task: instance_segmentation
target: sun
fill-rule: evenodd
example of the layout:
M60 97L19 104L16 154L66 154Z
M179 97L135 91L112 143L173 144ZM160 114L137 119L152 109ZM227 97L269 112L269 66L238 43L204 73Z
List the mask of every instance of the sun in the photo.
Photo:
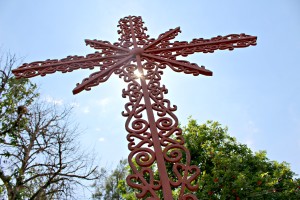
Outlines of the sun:
M143 73L137 70L135 70L134 75L138 78L142 78L143 77Z

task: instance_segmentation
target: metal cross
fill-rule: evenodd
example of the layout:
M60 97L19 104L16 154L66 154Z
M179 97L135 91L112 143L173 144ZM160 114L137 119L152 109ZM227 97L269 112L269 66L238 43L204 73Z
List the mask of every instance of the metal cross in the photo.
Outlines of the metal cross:
M26 63L12 71L17 78L28 78L40 75L44 76L59 71L63 73L70 72L77 69L91 69L98 68L99 70L83 80L82 83L76 85L72 94L76 94L84 90L88 90L109 79L112 74L116 74L128 84L126 89L122 90L122 98L129 97L129 102L125 104L125 110L121 114L127 118L125 126L127 133L128 147L131 152L127 158L132 172L126 179L128 186L137 189L136 197L147 199L162 199L169 200L173 199L172 190L179 187L178 200L198 199L192 192L198 189L196 180L200 173L199 167L190 165L191 159L189 151L184 145L182 131L178 126L178 120L174 113L176 106L171 104L164 96L168 91L165 86L160 83L163 68L169 67L176 72L182 72L187 74L212 76L212 72L197 64L182 60L177 60L178 56L187 56L197 52L212 53L216 50L230 50L256 45L257 37L244 34L235 34L214 37L210 39L194 39L190 42L182 41L170 42L180 33L180 28L171 29L159 35L157 39L150 39L145 32L147 28L143 26L142 18L138 16L129 16L119 20L119 41L113 44L107 41L95 40L85 40L86 44L98 51L84 56L68 56L67 58Z

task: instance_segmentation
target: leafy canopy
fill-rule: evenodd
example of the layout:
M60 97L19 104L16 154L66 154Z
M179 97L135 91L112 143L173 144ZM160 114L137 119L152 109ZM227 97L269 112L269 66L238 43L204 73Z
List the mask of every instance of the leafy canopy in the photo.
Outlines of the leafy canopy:
M229 135L227 127L223 127L217 122L209 121L205 124L199 124L193 119L189 119L188 124L183 127L183 131L187 148L190 150L193 165L199 165L201 174L198 180L200 187L196 194L199 199L288 199L300 199L300 192L299 190L300 180L294 179L295 173L291 171L288 163L284 162L280 163L276 161L270 161L267 157L266 151L254 152L244 144L238 143L235 138Z

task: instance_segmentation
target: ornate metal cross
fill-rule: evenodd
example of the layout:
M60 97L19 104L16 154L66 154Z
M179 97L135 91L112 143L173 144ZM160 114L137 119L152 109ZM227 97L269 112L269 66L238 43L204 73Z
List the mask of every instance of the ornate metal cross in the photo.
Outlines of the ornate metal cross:
M170 200L174 198L172 194L172 189L179 187L179 200L197 199L195 195L188 191L196 191L198 187L196 180L200 173L199 167L190 165L191 158L189 152L184 145L184 141L181 130L178 126L178 120L174 113L177 109L175 105L172 106L169 100L163 97L168 92L165 86L160 84L161 76L164 68L169 67L176 72L183 72L187 74L212 76L212 72L197 64L182 60L177 60L177 56L187 56L196 52L212 53L216 50L230 50L256 45L257 37L243 34L235 34L214 37L210 39L194 39L190 42L180 41L170 42L180 33L180 28L171 29L159 35L157 39L150 39L145 32L147 28L143 26L142 17L128 16L119 20L119 42L111 44L107 41L95 40L85 40L86 44L98 50L94 53L83 56L68 56L67 58L26 63L12 71L17 78L28 78L40 75L44 76L59 71L63 73L70 72L77 69L94 69L96 66L99 70L83 80L82 83L76 85L72 93L76 94L84 90L88 90L107 80L113 73L119 75L128 85L122 92L122 97L130 99L121 115L127 117L125 127L127 131L128 148L131 152L127 158L132 171L126 180L129 186L138 190L136 198L159 199ZM167 172L167 168L172 169Z

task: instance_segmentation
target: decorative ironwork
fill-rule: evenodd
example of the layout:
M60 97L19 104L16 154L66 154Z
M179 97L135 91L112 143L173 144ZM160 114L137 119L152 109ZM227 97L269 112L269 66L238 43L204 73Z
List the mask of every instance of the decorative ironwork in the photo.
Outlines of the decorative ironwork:
M121 114L127 118L125 126L127 132L128 148L131 152L128 159L132 172L126 179L128 185L138 190L135 197L147 199L163 199L168 200L173 199L172 189L179 187L179 200L192 200L197 199L192 192L197 190L196 178L200 175L199 167L190 165L191 160L189 151L184 146L184 141L181 130L178 126L178 120L174 112L178 108L163 96L169 91L160 82L164 67L168 67L177 72L182 72L187 74L212 76L212 72L194 63L177 59L178 56L187 56L197 52L212 53L216 50L230 50L256 45L257 37L244 34L233 34L225 36L219 36L209 39L194 39L190 42L181 41L169 42L180 33L180 28L171 29L160 35L155 39L150 38L146 33L147 28L143 26L142 17L128 16L119 20L120 37L118 42L112 44L108 41L94 40L85 40L86 44L99 51L85 56L72 56L59 60L50 60L27 63L12 71L17 78L29 78L39 75L44 76L59 71L63 73L70 72L77 69L92 69L96 67L100 69L87 78L83 79L82 83L78 83L73 91L74 95L84 90L89 90L93 87L107 80L113 73L119 75L128 85L122 92L122 97L130 100L125 106L125 110Z

